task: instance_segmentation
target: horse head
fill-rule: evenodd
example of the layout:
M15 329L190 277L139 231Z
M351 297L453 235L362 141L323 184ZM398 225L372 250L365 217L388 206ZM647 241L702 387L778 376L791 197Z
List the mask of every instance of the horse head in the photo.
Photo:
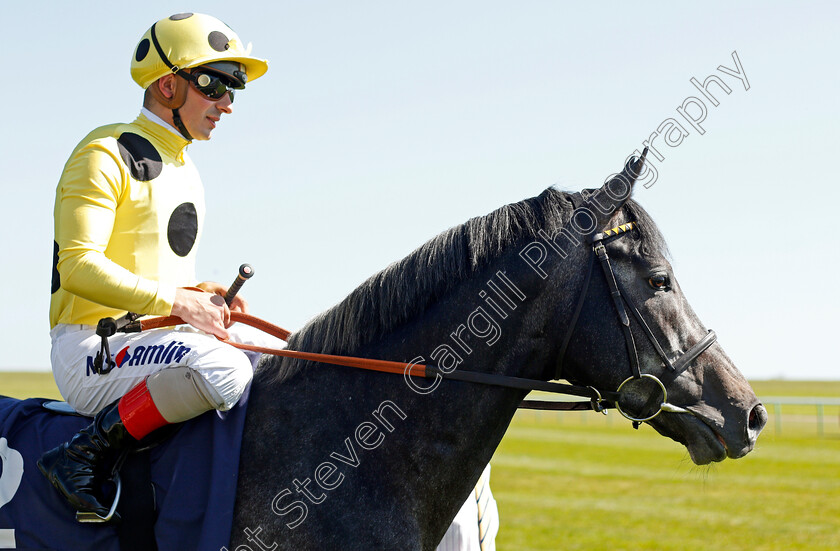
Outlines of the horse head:
M767 421L767 413L743 376L693 311L675 278L664 239L648 214L629 197L632 187L643 168L644 152L640 159L630 159L622 173L611 179L586 202L590 211L599 214L597 231L608 233L591 234L590 243L602 244L602 255L591 264L586 287L581 292L579 317L567 333L566 349L562 351L562 377L574 382L606 390L620 389L618 405L624 415L638 422L645 421L661 434L685 445L693 461L698 465L746 455L754 448L757 437ZM613 199L611 203L597 202L599 197Z

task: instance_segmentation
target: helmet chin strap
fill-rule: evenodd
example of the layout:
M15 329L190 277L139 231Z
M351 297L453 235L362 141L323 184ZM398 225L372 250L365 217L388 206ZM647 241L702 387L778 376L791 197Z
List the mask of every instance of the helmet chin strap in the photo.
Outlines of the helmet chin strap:
M149 89L152 95L156 101L166 108L171 109L173 116L173 121L174 125L185 138L190 141L194 139L186 128L180 115L179 110L185 104L189 86L189 81L185 78L177 78L174 80L175 86L172 97L166 97L160 90L156 82L151 85Z
M151 26L150 31L152 42L160 58L173 73L180 77L175 79L175 88L172 98L167 98L161 93L159 88L155 83L151 86L151 90L153 97L166 107L172 110L173 116L173 121L176 127L187 140L192 141L193 139L189 132L183 123L178 110L183 106L186 100L189 83L189 79L179 72L181 69L171 63L158 41L155 29L157 22Z
M174 124L186 140L193 141L193 138L189 132L183 122L180 116L178 108L172 109L173 119Z

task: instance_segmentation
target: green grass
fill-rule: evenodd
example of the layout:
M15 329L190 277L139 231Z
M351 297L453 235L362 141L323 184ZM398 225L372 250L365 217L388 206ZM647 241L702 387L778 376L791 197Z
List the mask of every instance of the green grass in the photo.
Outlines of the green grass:
M39 397L61 399L59 392L56 386L51 372L0 372L0 395L9 396L19 398Z
M715 548L737 551L801 550L816 551L840 549L840 423L837 410L825 409L823 436L817 435L814 406L784 406L783 430L777 434L773 414L753 453L737 461L728 460L708 467L694 467L682 446L655 433L649 426L634 432L629 423L613 413L606 417L586 412L563 413L519 411L493 459L491 485L500 510L501 526L496 545L499 550L657 550L704 551ZM22 397L59 397L50 373L0 373L0 394ZM752 384L759 396L840 397L840 382L759 381Z
M840 443L836 416L830 421L835 427L834 436L818 437L813 427L791 427L776 437L771 422L753 453L737 461L729 460L707 467L694 466L683 447L644 426L637 432L618 416L608 420L597 415L519 411L493 459L491 483L500 511L501 529L497 538L498 549L533 550L582 550L601 549L624 550L786 550L840 550Z

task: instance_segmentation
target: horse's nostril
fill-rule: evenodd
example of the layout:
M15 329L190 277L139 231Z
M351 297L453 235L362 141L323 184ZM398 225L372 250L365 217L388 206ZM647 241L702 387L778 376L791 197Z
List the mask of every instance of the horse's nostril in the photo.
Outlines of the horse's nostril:
M749 412L748 426L750 431L760 432L765 425L768 419L768 415L763 405L759 404Z

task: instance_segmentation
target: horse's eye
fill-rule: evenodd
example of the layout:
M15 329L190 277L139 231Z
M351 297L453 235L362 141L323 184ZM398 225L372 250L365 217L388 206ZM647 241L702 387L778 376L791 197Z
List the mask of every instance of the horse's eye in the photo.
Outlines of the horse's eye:
M670 287L670 281L668 276L664 274L657 274L650 277L648 281L651 287L657 290L668 290Z

